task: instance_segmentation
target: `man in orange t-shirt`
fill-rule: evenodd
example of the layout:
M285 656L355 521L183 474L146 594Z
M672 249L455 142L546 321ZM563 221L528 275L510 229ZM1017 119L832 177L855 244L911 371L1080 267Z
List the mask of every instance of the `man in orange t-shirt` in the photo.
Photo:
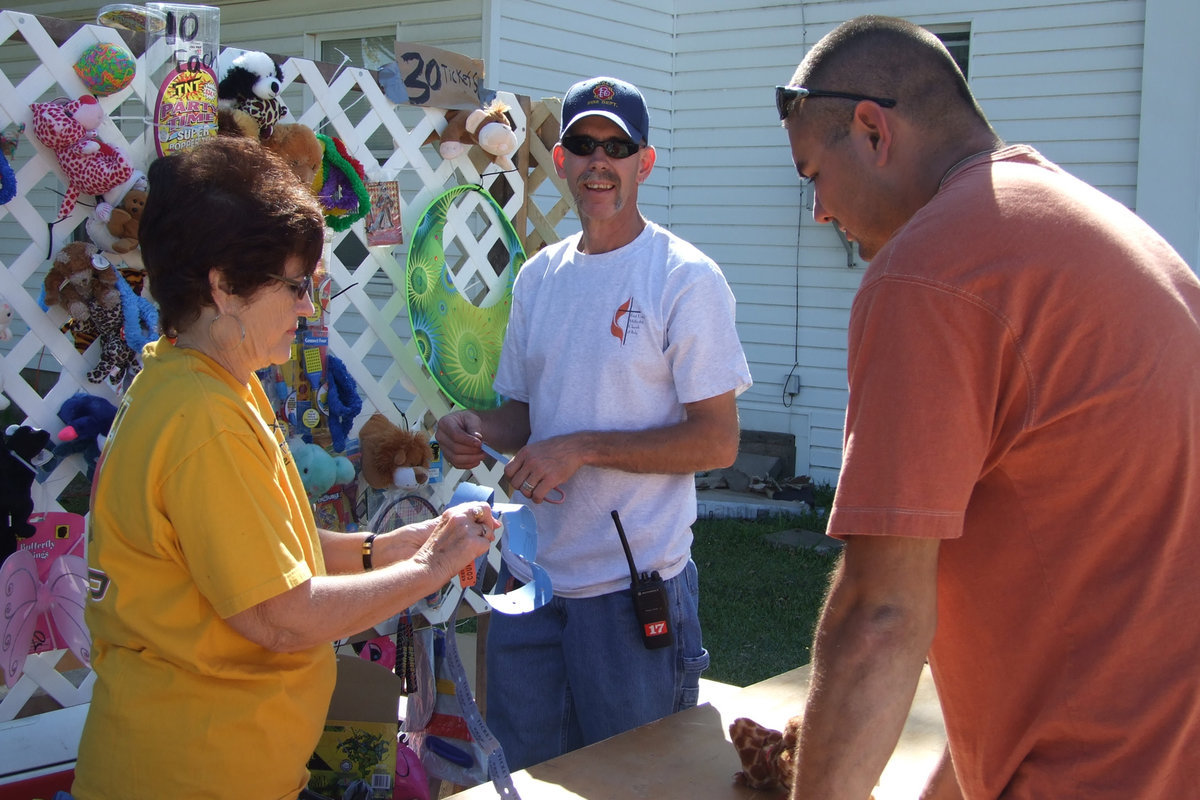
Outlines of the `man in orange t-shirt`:
M814 46L777 98L798 172L815 186L815 219L840 226L870 263L852 308L849 335L849 395L843 468L828 531L848 543L817 633L813 689L803 720L793 797L867 797L896 745L925 658L930 659L946 722L949 748L922 798L1174 798L1194 795L1200 785L1200 590L1200 282L1175 252L1128 209L1059 169L1026 146L1004 146L988 124L949 54L930 33L901 20L869 16L845 23Z

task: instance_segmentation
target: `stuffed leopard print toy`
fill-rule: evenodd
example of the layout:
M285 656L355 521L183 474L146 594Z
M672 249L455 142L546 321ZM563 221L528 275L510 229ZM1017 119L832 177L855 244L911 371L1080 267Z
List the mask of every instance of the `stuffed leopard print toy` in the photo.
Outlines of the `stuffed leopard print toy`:
M96 367L88 373L87 378L92 383L100 383L107 380L115 386L120 384L124 379L133 377L140 369L138 355L127 344L124 337L124 314L119 298L115 304L109 304L99 301L89 301L90 320L100 340L101 350L100 360Z

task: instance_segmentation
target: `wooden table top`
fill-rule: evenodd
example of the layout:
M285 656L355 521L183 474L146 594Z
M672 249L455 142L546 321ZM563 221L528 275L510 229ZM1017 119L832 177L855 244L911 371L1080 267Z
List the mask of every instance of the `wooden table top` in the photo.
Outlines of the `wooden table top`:
M568 798L604 800L762 800L771 796L733 783L732 778L741 765L728 736L728 725L736 718L746 716L761 724L781 731L788 718L802 711L808 692L810 669L807 665L741 689L733 687L713 689L709 702L513 774L514 784L524 800L564 800ZM928 666L923 671L914 703L900 742L875 791L876 800L916 799L944 748L945 733ZM497 797L489 782L452 796L461 800L479 800Z

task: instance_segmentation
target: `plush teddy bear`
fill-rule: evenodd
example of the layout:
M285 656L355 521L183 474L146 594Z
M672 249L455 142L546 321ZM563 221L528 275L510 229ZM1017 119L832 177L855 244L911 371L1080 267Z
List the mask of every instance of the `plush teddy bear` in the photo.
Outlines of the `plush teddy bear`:
M439 153L446 159L456 158L464 153L473 145L477 145L505 169L514 169L510 156L516 151L519 144L516 132L507 114L509 106L498 99L494 99L483 108L472 110L451 110L446 113L447 125L440 135Z
M93 243L105 254L109 261L119 266L140 272L144 269L139 247L138 234L141 214L148 196L148 182L144 172L135 169L131 178L105 194L85 223L86 232Z
M274 130L270 136L261 141L264 146L281 157L305 186L311 188L322 165L324 148L310 127L298 123L281 123L274 126Z
M35 528L28 520L34 509L31 491L36 471L35 462L39 453L45 448L50 439L49 432L31 427L10 425L0 437L0 563L17 550L17 538L29 538L35 533Z
M380 413L375 413L363 425L359 433L360 448L362 455L362 475L370 487L380 490L427 483L433 452L425 432L412 432L395 425Z
M94 307L105 309L120 308L120 300L116 272L92 243L79 241L68 243L57 254L44 280L45 300L47 306L59 305L79 323L90 319Z
M287 114L288 109L277 97L283 86L283 75L281 67L266 53L259 51L246 51L234 58L218 85L218 108L231 112L238 128L244 131L250 130L242 115L248 116L257 126L257 138L269 138L274 125Z
M288 444L305 489L311 500L315 500L327 492L334 486L343 484L353 480L355 474L353 464L344 456L334 456L319 445L294 439Z
M114 251L118 253L126 253L138 246L140 218L145 205L148 194L145 190L137 189L131 189L112 211L107 227L111 234L118 237L113 246Z
M122 151L100 140L96 130L104 121L104 111L96 97L84 95L70 102L60 100L30 104L33 115L32 126L35 138L55 153L69 187L59 210L60 219L68 217L81 194L102 195L129 179L134 171L131 163Z

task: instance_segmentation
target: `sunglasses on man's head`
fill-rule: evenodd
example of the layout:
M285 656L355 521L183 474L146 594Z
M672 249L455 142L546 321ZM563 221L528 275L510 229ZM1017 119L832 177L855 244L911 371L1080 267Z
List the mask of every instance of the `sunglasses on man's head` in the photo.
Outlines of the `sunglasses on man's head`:
M787 119L796 101L808 97L817 98L821 97L847 99L857 101L871 101L885 108L893 108L897 100L853 93L809 89L805 87L793 86L775 86L775 98L781 121Z
M568 135L561 138L561 145L568 151L579 156L590 156L598 146L612 159L624 159L638 152L641 147L638 143L630 140L617 138L605 140L598 140L592 137L584 135Z
M300 300L311 293L313 282L311 274L307 274L301 279L295 279L283 275L271 274L269 277L279 282L291 287L296 299Z

